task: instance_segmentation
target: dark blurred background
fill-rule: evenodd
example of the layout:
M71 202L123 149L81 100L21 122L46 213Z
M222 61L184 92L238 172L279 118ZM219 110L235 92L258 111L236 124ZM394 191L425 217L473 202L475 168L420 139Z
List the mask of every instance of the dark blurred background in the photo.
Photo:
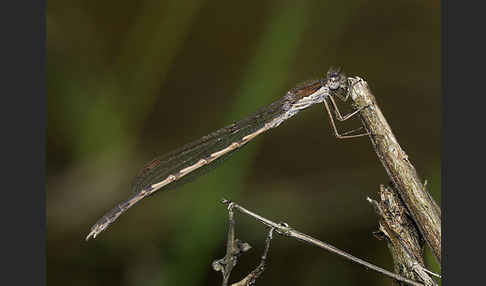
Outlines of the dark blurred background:
M440 145L441 90L440 1L202 1L138 1L50 0L47 11L47 285L219 285L222 277L211 269L211 262L224 256L227 224L227 210L218 201L225 197L275 221L285 221L295 228L385 268L392 269L392 260L385 243L371 236L377 228L377 219L372 208L366 201L367 196L376 198L379 185L388 183L388 179L367 138L336 140L322 105L314 106L253 141L212 172L182 187L156 195L138 204L96 239L88 242L83 241L92 224L108 210L129 196L131 180L145 162L246 116L284 95L287 90L304 80L323 77L331 65L342 66L349 75L357 75L367 80L396 136L436 200L440 203ZM390 280L342 258L305 244L277 236L272 243L267 269L256 285L390 285ZM242 257L232 276L232 281L239 280L258 264L266 233L264 227L248 218L237 215L237 236L255 247ZM338 125L341 130L356 128L361 122L356 120ZM439 272L435 260L427 254L428 268Z

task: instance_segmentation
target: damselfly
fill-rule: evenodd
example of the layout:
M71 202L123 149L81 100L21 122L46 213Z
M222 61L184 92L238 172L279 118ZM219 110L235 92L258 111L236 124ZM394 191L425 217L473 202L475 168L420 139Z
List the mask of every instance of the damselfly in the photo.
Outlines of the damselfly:
M133 195L127 200L119 204L100 219L92 227L86 239L94 238L111 224L122 214L136 203L144 198L153 194L158 191L181 185L190 179L201 175L211 167L225 159L228 155L237 150L256 137L268 130L276 127L299 112L317 103L323 102L329 116L336 137L341 139L358 137L368 135L368 133L354 134L359 128L339 135L330 109L334 110L337 120L343 121L358 113L361 109L356 110L346 115L342 116L333 97L335 96L346 102L350 94L348 79L340 69L330 68L325 79L308 81L288 91L283 97L257 112L253 115L227 126L182 147L164 156L155 159L148 163L139 173L134 180L132 187Z

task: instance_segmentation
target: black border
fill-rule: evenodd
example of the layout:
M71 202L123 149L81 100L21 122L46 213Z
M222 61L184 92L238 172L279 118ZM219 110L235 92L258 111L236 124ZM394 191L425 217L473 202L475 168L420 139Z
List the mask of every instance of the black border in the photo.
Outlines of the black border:
M46 79L45 66L45 39L46 33L45 0L39 1L2 1L2 48L2 111L2 160L3 166L2 177L2 205L0 212L2 219L1 233L2 241L2 285L46 285L46 229L45 150L46 129L45 120L45 83Z
M483 179L485 175L484 149L486 145L484 138L485 93L483 85L485 81L484 64L484 53L486 47L483 42L484 34L484 8L472 6L472 2L458 1L442 1L442 8L442 46L443 69L442 85L443 89L442 162L442 285L483 285L484 261L481 249L485 239L483 234L485 201Z

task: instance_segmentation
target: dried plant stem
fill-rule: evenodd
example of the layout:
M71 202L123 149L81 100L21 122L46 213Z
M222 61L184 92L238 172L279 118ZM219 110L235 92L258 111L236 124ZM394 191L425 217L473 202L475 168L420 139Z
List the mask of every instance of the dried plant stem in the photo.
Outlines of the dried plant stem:
M271 241L273 237L273 232L275 229L271 227L267 235L264 252L262 256L261 255L261 260L258 266L244 278L238 282L231 284L231 286L246 286L255 285L257 279L262 275L265 268L266 261Z
M369 89L367 83L359 77L354 78L350 78L352 104L354 108L361 109L360 116L365 128L370 134L370 138L374 149L392 181L394 187L398 192L419 229L439 263L441 262L441 210L424 187L414 167L409 160L407 155L400 146L391 129L376 102L375 98Z
M396 273L413 280L421 281L426 285L436 285L435 281L427 274L429 271L425 269L423 258L423 247L424 241L415 224L407 214L406 208L396 192L392 188L381 185L379 193L380 198L380 202L367 198L370 203L374 206L379 218L379 230L373 234L380 240L385 240L394 260L394 269Z
M213 270L222 272L223 279L222 286L228 286L230 276L233 269L236 266L238 258L242 253L248 251L252 247L247 243L242 242L235 237L235 226L234 213L232 209L228 209L228 230L227 239L226 252L225 256L221 259L217 260L212 263Z
M339 255L351 261L362 265L369 269L373 270L398 281L413 285L420 286L424 284L404 277L379 267L373 264L356 257L329 244L323 242L310 236L293 229L284 223L276 223L250 211L235 203L228 200L223 199L223 203L228 205L228 209L231 210L235 209L241 213L252 217L261 223L271 228L275 229L275 232L286 237L291 237L318 247Z
M214 261L212 264L213 270L222 272L223 279L222 286L228 286L230 276L233 269L236 266L238 258L245 252L251 249L251 246L247 243L243 242L236 238L235 233L235 223L233 207L228 206L228 229L226 251L225 256L221 259ZM254 285L257 279L263 274L270 245L273 235L274 228L270 228L267 237L264 252L261 258L261 260L258 266L244 278L238 282L231 284L231 286L245 286ZM224 200L224 204L228 201Z

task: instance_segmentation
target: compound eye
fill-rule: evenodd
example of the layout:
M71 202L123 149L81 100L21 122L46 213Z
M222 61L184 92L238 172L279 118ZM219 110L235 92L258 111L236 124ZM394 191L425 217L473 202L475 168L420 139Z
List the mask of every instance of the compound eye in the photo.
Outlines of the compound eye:
M335 90L339 88L339 82L337 77L330 77L329 80L329 87L331 90Z

